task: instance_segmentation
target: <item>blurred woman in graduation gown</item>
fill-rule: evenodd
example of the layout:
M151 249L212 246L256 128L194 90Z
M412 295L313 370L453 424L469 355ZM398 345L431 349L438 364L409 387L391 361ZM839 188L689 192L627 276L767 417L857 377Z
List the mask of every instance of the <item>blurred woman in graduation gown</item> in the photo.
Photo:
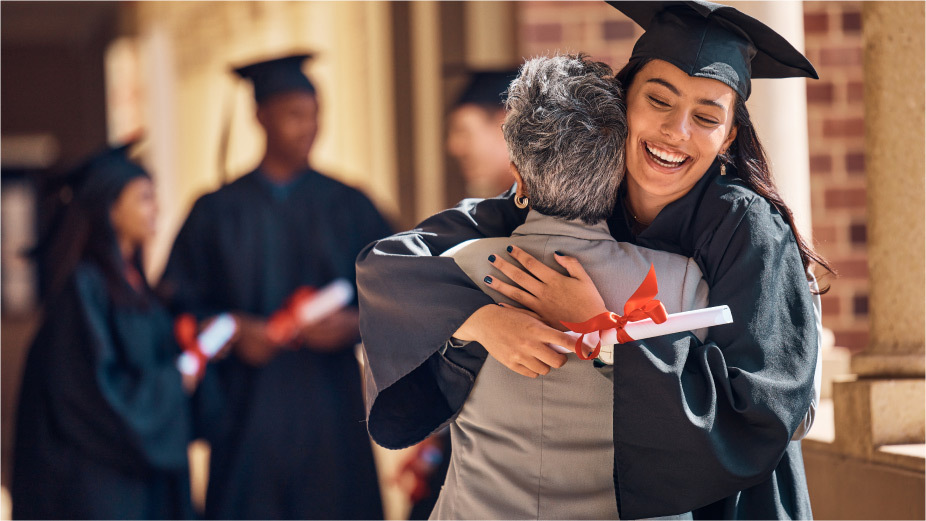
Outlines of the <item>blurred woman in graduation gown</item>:
M28 355L19 400L12 488L13 517L47 519L169 519L192 518L187 453L191 433L187 394L175 362L178 350L174 341L170 317L153 296L142 274L141 247L153 235L157 209L152 181L141 167L127 159L125 147L102 153L69 176L58 193L64 204L38 252L49 268L44 319Z
M707 2L614 2L615 6L647 30L635 46L630 62L618 75L627 95L627 172L607 225L614 239L694 258L710 287L709 305L729 305L734 324L711 329L703 343L690 332L627 343L615 347L613 400L614 486L619 517L627 519L692 513L694 518L810 518L811 512L799 441L792 441L811 405L817 348L813 295L808 286L808 270L814 262L827 266L795 230L791 213L775 190L765 156L744 104L750 93L750 77L817 76L811 64L776 32L733 8ZM421 223L417 228L370 245L358 259L362 335L371 370L367 376L368 426L375 441L395 449L418 441L453 418L459 412L488 353L481 343L515 348L514 359L543 371L551 371L542 332L552 328L532 317L495 305L451 259L434 256L469 239L509 235L526 218L510 193L499 198L466 201ZM571 314L601 297L581 298L578 279L561 276L539 282L528 275L520 293L499 283L493 288L539 313L550 324L559 323L567 305ZM442 347L453 339L471 342L451 361ZM589 319L599 311L589 308L584 314Z

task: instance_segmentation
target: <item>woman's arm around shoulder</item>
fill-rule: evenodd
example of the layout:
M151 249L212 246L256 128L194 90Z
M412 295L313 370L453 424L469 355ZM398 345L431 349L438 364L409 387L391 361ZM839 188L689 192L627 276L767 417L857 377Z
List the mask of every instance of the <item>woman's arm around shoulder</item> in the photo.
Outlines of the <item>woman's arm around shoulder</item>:
M472 364L452 364L439 353L457 329L478 309L493 302L456 264L452 258L438 256L444 251L462 242L477 238L508 235L524 220L526 212L517 209L512 202L513 191L492 199L466 199L454 208L438 213L411 230L371 243L359 255L357 261L357 277L360 311L360 328L366 358L365 372L369 429L375 440L384 446L401 447L419 441L446 422L462 404L474 378L472 368L479 368L486 353L475 345L472 351L475 357Z

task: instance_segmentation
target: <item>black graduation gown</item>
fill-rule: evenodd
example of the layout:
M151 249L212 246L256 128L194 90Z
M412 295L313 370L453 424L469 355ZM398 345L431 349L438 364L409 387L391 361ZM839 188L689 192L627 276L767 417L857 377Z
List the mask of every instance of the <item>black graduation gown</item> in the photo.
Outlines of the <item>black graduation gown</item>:
M690 332L629 343L616 350L614 369L614 475L620 516L627 519L693 512L695 518L811 518L811 513L799 443L789 440L808 409L812 397L816 344L811 298L793 233L768 203L732 175L720 176L715 164L687 195L665 207L649 228L635 238L629 231L619 203L608 223L616 239L695 258L710 288L710 305L730 305L735 323L712 329L703 345ZM468 200L423 222L418 228L368 246L358 259L362 334L368 362L367 387L369 432L379 444L396 448L412 444L449 421L460 408L487 353L478 344L441 353L443 345L473 311L492 302L449 258L434 257L454 244L474 238L509 235L526 213L513 207L512 192L491 200Z
M360 376L354 350L347 346L336 353L317 353L305 348L283 351L262 368L251 367L233 355L210 365L196 402L201 433L211 444L210 476L206 504L207 518L321 518L326 519L381 518L383 514L371 446L365 429ZM301 285L320 287L338 277L355 280L355 256L367 243L392 233L380 214L362 193L314 171L306 171L286 187L274 186L257 171L197 200L175 242L159 291L168 296L174 311L190 311L202 316L223 311L242 311L267 318Z
M46 307L45 317L27 357L19 402L11 493L13 519L193 519L187 461L187 445L191 438L189 403L174 363L179 351L173 340L171 318L153 297L146 308L115 305L108 292L102 272L93 263L80 264L62 294Z

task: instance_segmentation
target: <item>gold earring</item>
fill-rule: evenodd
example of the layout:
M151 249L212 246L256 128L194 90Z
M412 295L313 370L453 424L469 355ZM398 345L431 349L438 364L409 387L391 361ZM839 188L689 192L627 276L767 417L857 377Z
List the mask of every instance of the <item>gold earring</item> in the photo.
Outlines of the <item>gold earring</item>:
M722 163L721 166L720 170L720 174L721 176L725 176L726 174L726 167L725 163Z
M514 201L517 208L522 209L527 208L529 201L527 196L516 196Z

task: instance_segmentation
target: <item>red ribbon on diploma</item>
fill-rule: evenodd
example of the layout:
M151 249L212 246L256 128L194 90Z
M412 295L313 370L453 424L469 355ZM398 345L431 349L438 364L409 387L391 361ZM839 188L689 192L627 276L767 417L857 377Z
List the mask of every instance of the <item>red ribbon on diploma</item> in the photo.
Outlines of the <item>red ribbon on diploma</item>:
M611 312L604 312L584 322L578 323L560 322L575 333L582 333L575 346L575 351L578 357L583 360L590 360L596 358L600 352L601 346L600 339L596 347L588 357L584 356L582 347L585 334L616 328L617 338L620 343L626 343L634 340L623 329L628 322L634 322L650 318L657 324L664 323L667 319L668 314L662 303L655 299L658 292L658 285L654 267L651 263L650 270L641 284L624 305L624 316Z
M287 300L283 307L272 315L268 320L266 329L267 335L271 341L279 345L285 344L293 339L298 332L300 326L297 314L298 310L307 302L312 300L317 291L312 287L306 286L302 286L295 291Z
M175 320L174 327L175 338L185 353L188 353L197 359L199 363L199 368L195 378L201 379L205 370L209 358L203 352L197 338L197 322L195 318L192 314L182 314Z

